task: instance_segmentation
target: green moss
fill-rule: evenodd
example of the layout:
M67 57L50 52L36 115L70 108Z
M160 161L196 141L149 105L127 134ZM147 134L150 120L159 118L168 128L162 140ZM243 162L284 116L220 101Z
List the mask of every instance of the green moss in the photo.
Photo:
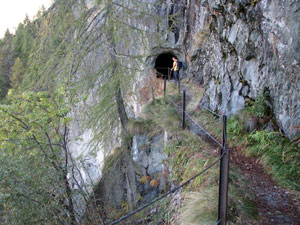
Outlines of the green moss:
M258 96L253 100L249 100L246 104L246 113L248 110L248 112L253 114L260 118L266 117L270 117L274 114L273 113L271 109L266 103L269 99L270 98L267 91L264 93L262 92L258 94Z

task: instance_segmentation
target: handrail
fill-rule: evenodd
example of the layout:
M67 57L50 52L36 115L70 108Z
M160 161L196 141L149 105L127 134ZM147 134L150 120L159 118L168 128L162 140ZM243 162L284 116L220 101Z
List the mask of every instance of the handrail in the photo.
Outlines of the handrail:
M114 225L119 223L134 215L139 212L148 207L161 200L180 189L211 168L219 162L222 158L221 164L224 159L222 159L224 156L228 151L228 156L230 151L226 149L224 143L223 145L207 131L197 123L193 117L187 113L185 109L183 109L173 101L169 98L168 100L185 115L198 127L209 137L218 145L221 147L221 155L211 164L203 170L202 171L195 175L185 182L177 187L169 191L163 195L149 202L143 206L138 208L138 209L132 211L126 215L119 218L119 219L112 222L108 225ZM210 112L219 117L221 117L222 116L204 107L206 110ZM219 225L222 221L222 219L219 219L215 225ZM156 67L159 69L169 69L169 67L165 68ZM226 223L226 219L225 217L225 221L224 225ZM224 126L223 124L223 128L224 130ZM225 144L224 140L223 141Z
M217 144L221 147L222 147L222 144L217 140L207 131L196 122L186 111L184 112L186 116L190 118L190 120L192 120L196 126L198 126L201 130L205 132L207 136L208 136ZM180 110L183 111L180 106L179 106L171 100L169 99L170 102L176 107Z
M155 199L141 207L116 220L109 224L109 225L113 225L117 224L130 217L142 210L148 207L158 201L166 197L172 193L173 193L191 182L193 180L211 168L219 161L223 158L226 152L225 150L222 155L218 157L215 161L203 170L179 186L175 188L163 195Z

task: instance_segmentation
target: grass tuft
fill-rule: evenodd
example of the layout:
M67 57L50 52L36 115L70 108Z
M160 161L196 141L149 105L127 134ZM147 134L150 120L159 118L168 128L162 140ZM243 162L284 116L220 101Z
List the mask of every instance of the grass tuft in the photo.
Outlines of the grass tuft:
M127 152L128 150L124 148L120 147L116 148L115 148L110 155L109 155L105 158L104 163L102 170L102 173L104 173L110 169L114 164L121 156L123 154Z
M184 199L185 197L184 204L184 205L181 211L182 211L180 215L180 224L191 225L211 225L216 224L217 212L217 190L216 188L212 189L213 188L209 189L205 189L204 191L200 192L189 192L185 194Z
M150 120L138 120L130 119L128 122L127 126L128 132L132 135L136 135L148 133L152 130L152 121Z

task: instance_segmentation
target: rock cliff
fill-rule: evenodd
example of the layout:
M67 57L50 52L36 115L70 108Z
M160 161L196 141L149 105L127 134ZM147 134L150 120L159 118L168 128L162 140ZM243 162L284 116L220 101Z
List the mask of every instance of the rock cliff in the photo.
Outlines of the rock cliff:
M269 105L272 109L278 125L283 133L291 138L300 134L300 29L300 2L296 0L271 1L267 0L178 0L170 1L148 0L147 12L153 16L161 19L159 24L143 19L138 21L134 19L129 20L131 24L147 32L163 34L158 42L155 38L143 41L134 39L134 32L128 36L133 38L128 47L121 41L117 44L117 48L126 48L132 54L142 53L144 62L134 75L134 82L130 83L131 91L124 94L127 113L130 118L138 118L143 107L151 97L144 99L142 91L146 89L148 84L149 71L155 67L155 63L159 55L169 53L179 58L185 64L180 76L193 78L195 82L201 83L205 90L204 96L199 104L219 113L234 114L245 107L247 99L255 99L258 95L267 94L271 97ZM136 191L143 192L147 188L151 191L144 192L143 197L156 196L157 189L136 185L140 176L148 174L152 175L163 170L162 157L163 159L162 147L156 151L142 151L138 143L146 141L147 137L135 136L131 154L132 160L126 167L120 162L115 164L110 176L118 177L124 174L128 177L117 185L107 181L107 177L102 178L99 192L111 199L118 205L123 201L128 201L127 194L135 203L139 197ZM111 146L98 146L95 150L97 157L90 159L90 168L80 170L86 175L86 183L89 177L95 181L100 179L104 153L119 145L117 137L120 132L120 126L116 126L115 132L112 136ZM77 120L73 125L71 136L72 141L71 148L75 156L85 155L88 148L88 143L94 136L92 129L87 129ZM76 77L83 77L85 73L93 73L99 70L103 61L109 54L100 47L91 49L83 59L84 62L77 71ZM97 87L90 88L88 100L72 110L75 118L81 115L98 102L97 96L94 92ZM88 30L97 34L97 28L100 28L102 15L95 16L96 11L92 11L88 20L91 25ZM74 8L75 17L80 18L82 8ZM94 6L94 1L89 1L84 9L91 10ZM136 174L136 169L134 165L139 165L140 175ZM101 87L101 77L94 82ZM120 194L112 197L111 189ZM84 115L82 121L86 120L89 115ZM128 62L128 67L133 67L132 63ZM119 167L119 175L115 174ZM100 37L98 42L104 41Z
M199 80L205 88L205 96L200 103L221 113L234 114L244 107L247 98L254 99L259 95L268 92L271 98L271 106L274 112L278 125L287 136L292 137L299 134L300 112L300 63L299 59L300 53L299 27L300 23L299 1L270 1L266 0L216 1L200 1L192 0L187 2L186 17L186 35L184 44L187 50L186 57L189 66L188 74Z

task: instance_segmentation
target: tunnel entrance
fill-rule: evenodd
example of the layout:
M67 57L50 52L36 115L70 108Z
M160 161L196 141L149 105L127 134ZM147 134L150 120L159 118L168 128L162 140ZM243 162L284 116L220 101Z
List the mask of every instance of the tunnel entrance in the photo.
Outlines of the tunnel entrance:
M157 72L157 78L164 78L165 76L168 77L168 74L170 70L173 66L173 62L172 57L177 57L171 53L163 53L158 56L155 62L155 68ZM170 77L171 79L172 77L172 73Z

